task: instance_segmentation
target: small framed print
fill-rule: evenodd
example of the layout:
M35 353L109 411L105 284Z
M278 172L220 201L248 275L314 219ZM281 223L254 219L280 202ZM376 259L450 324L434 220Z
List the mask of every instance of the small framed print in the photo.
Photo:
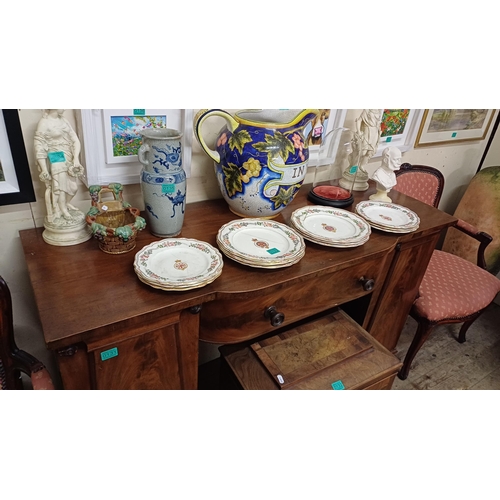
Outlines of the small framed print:
M137 152L142 143L140 131L149 128L168 128L175 129L182 133L183 168L189 178L191 169L192 133L192 110L184 109L91 109L78 111L77 118L83 152L82 157L85 168L85 173L82 179L87 186L95 184L104 185L113 182L119 182L123 184L134 184L139 183L139 177L142 167L137 157Z
M422 114L422 110L418 109L382 109L382 118L380 126L381 133L379 143L374 157L381 156L385 148L392 146L397 147L402 153L412 149Z

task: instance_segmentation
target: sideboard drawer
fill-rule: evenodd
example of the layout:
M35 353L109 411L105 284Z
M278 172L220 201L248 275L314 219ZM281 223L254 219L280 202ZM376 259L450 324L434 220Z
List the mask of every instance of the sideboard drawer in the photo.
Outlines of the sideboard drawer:
M200 320L200 340L217 343L236 343L251 339L272 331L278 327L288 325L338 305L378 291L382 287L385 275L385 259L378 257L341 270L319 276L307 277L270 288L224 297L203 305Z

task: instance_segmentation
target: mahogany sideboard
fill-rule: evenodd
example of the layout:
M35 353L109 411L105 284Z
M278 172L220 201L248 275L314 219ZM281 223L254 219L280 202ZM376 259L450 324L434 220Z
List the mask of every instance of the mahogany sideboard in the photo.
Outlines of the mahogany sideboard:
M43 228L19 231L46 345L55 355L64 389L197 389L199 341L221 344L234 344L256 338L340 306L380 343L389 350L394 350L431 255L443 230L457 222L454 217L395 191L391 191L393 202L415 211L421 219L419 230L408 234L394 234L373 230L369 241L362 246L349 249L330 248L306 241L306 255L294 266L278 269L261 269L244 266L224 256L224 266L221 276L203 288L179 292L166 292L149 287L138 279L133 269L134 255L144 246L158 239L146 229L138 234L136 250L120 255L110 255L101 251L94 239L75 246L61 247L48 245L42 238ZM201 240L216 246L216 235L222 225L237 218L220 199L187 204L181 237ZM275 220L286 224L294 210L308 204L307 196L310 186L303 186L295 199ZM368 191L355 193L354 205L375 191L372 183Z

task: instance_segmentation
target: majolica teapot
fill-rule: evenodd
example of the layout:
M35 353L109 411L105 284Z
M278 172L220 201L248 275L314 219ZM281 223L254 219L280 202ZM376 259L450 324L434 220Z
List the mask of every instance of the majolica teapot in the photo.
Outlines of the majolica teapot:
M281 212L294 198L302 184L306 175L309 152L304 133L305 127L318 115L318 110L309 109L303 110L242 110L233 115L223 110L214 109L199 111L194 120L194 133L204 151L215 161L215 171L221 192L231 211L237 215L244 217L272 218ZM202 135L202 126L205 121L214 116L222 117L226 121L226 125L219 133L214 151L207 145Z

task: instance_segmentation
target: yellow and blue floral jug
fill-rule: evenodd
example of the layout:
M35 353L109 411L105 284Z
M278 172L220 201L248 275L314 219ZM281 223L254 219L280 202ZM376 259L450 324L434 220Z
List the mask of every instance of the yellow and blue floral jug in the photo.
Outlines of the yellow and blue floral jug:
M233 115L223 110L213 109L199 111L194 120L194 133L204 151L215 161L215 171L221 192L231 211L240 217L253 217L272 218L278 215L294 198L302 184L306 175L309 152L304 133L305 127L318 115L318 110L242 110ZM227 123L218 135L214 151L208 147L202 135L203 122L212 117L222 117Z

